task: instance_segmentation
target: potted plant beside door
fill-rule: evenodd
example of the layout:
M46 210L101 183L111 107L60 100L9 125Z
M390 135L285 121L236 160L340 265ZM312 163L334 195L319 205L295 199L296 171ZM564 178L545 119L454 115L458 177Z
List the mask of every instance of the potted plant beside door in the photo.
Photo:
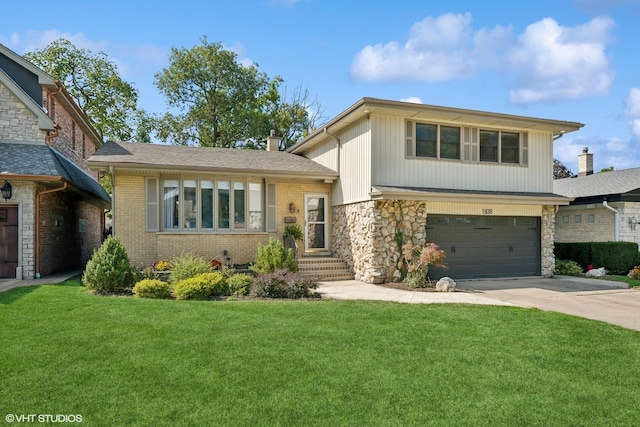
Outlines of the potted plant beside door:
M297 259L297 252L298 248L297 243L298 241L302 242L304 235L302 230L299 224L288 224L285 228L283 235L284 245L286 249L292 249L294 257Z

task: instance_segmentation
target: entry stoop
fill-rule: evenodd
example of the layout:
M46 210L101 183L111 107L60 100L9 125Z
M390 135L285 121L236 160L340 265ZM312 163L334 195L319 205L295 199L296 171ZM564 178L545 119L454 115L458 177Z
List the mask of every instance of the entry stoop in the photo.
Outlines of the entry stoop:
M307 276L319 277L323 281L346 280L354 280L354 275L350 270L347 264L339 258L331 257L298 257L298 268L301 273Z

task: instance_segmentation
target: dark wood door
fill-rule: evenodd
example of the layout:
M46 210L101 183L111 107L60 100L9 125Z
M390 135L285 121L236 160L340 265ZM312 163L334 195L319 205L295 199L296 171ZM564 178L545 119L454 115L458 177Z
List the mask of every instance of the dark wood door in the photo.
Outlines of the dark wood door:
M0 278L16 278L16 269L18 265L18 210L16 206L9 206L7 207L0 207Z

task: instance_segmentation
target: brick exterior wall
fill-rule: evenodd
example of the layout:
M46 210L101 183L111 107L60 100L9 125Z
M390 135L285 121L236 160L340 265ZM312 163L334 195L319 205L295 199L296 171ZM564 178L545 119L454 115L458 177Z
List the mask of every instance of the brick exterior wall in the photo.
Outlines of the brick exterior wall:
M592 242L615 241L615 213L601 204L562 206L556 215L556 242ZM640 203L634 202L616 202L608 204L619 212L619 240L623 241L639 243L639 235L640 227L632 222L640 222ZM589 215L593 215L594 222L589 222ZM578 215L580 222L575 221Z
M72 194L62 191L41 195L40 200L40 275L45 275L74 268L83 268L92 255L94 249L100 246L102 240L103 220L103 209L80 200ZM86 231L81 230L80 219L85 220ZM45 190L44 186L40 187L40 191Z
M304 226L304 193L330 193L331 184L300 182L279 182L276 189L277 233L255 232L219 232L203 233L181 232L146 232L145 176L116 174L114 182L114 232L122 241L133 264L140 268L148 267L160 259L169 259L184 252L192 252L207 258L213 258L233 264L241 264L255 261L258 244L267 244L270 238L282 239L285 226L284 218L293 216L301 226ZM289 212L289 203L294 203L299 212L293 213ZM330 207L328 206L327 215L330 220ZM222 255L226 249L227 256ZM328 197L327 204L331 203Z

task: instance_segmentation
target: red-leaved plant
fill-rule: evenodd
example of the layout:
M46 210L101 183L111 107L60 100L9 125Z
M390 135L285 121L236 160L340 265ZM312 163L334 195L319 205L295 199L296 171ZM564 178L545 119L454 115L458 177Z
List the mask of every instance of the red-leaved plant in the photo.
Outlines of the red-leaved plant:
M403 245L403 256L405 260L407 268L407 275L404 280L407 285L413 288L422 287L426 287L429 283L427 279L428 267L431 265L435 266L446 267L443 262L446 255L444 251L440 249L438 245L434 243L428 243L425 245L414 245L409 242Z

